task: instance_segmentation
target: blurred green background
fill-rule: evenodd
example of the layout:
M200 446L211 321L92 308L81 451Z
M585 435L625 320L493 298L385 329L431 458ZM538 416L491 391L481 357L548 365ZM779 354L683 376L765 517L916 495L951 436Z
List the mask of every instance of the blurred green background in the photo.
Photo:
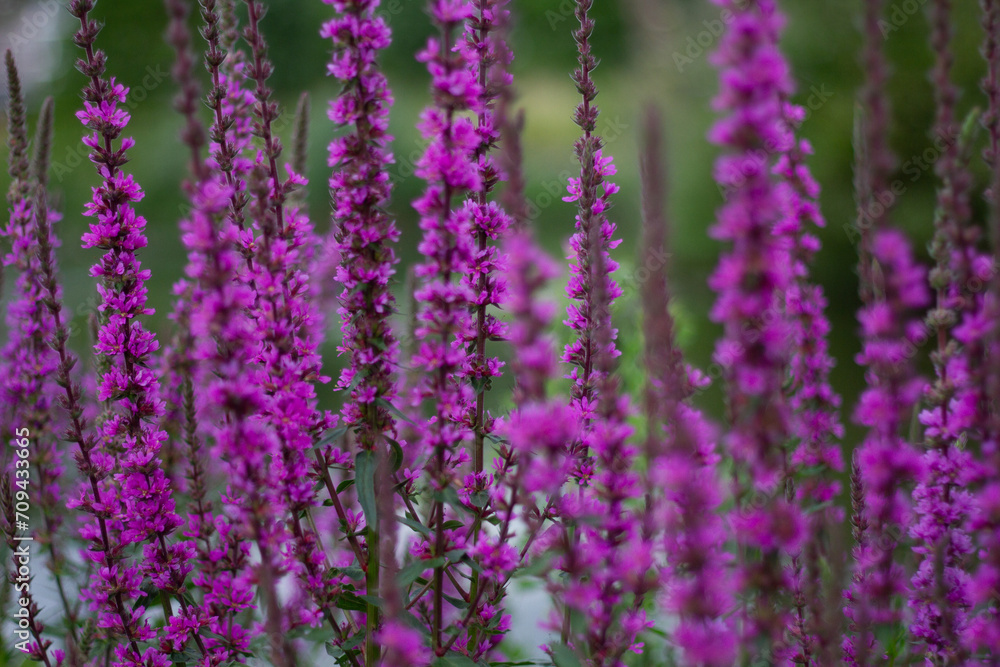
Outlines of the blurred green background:
M710 175L716 151L704 138L715 115L710 106L717 84L706 54L716 47L720 9L706 0L596 0L594 50L602 62L595 75L602 115L599 127L618 166L621 189L613 215L624 241L617 252L624 277L634 271L639 227L638 153L644 105L652 101L663 109L669 179L669 210L672 227L671 270L685 349L691 362L707 368L718 329L706 319L713 297L705 283L720 248L706 233L722 198ZM855 249L844 227L853 224L851 129L856 89L860 81L856 0L787 0L781 3L789 18L783 44L799 85L798 102L810 108L802 132L817 149L810 165L823 187L822 204L829 225L821 234L824 247L811 270L829 296L833 348L838 360L834 383L845 396L845 422L863 377L852 359L857 351ZM109 71L132 90L130 132L138 142L128 166L147 193L138 210L149 220L150 243L142 261L152 272L153 327L166 333L171 291L185 264L176 224L182 213L181 184L186 175L185 152L177 146L181 120L170 104L176 89L169 75L174 53L162 40L167 18L160 0L100 0L94 14L107 25L97 43L108 53ZM87 272L97 254L78 248L86 223L80 212L97 178L80 145L81 128L74 116L84 78L74 69L73 20L57 0L0 3L0 48L12 47L22 66L33 118L45 95L55 95L57 118L51 189L66 217L59 226L61 268L66 300L76 313L74 344L83 349L95 291ZM577 130L570 118L578 98L569 75L576 61L570 0L513 0L513 67L519 103L526 111L525 148L529 198L538 211L536 229L547 249L561 258L573 226L574 206L561 201ZM929 162L915 169L913 159L935 158L928 135L933 115L924 0L896 0L885 40L894 68L891 89L895 119L891 141L900 158L900 174L906 188L895 219L910 232L924 260L933 217L935 179ZM263 25L277 73L270 79L287 113L280 132L288 146L291 113L301 90L312 94L308 205L319 230L328 229L326 145L335 132L324 111L339 87L324 75L330 45L317 32L332 9L318 0L271 0ZM394 32L394 43L382 59L397 101L391 118L397 164L392 208L402 230L400 279L415 257L418 233L411 204L422 185L411 173L421 145L413 124L429 99L427 73L413 58L431 31L421 0L383 0L383 10ZM963 90L962 113L982 102L978 82L985 70L977 50L981 38L976 1L955 2L957 41L955 75ZM621 369L631 389L641 385L639 314L634 287L626 280L626 296L614 311L625 351ZM702 406L718 416L722 398L717 387L703 396ZM336 327L332 325L326 354L332 374L336 372ZM977 217L985 214L980 196L985 174L977 158ZM329 406L337 404L331 391L320 391Z

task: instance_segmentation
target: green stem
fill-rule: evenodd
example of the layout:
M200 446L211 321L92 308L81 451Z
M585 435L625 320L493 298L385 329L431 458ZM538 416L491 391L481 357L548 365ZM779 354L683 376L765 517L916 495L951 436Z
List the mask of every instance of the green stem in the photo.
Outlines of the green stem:
M377 526L368 528L367 532L368 546L368 565L366 573L366 579L368 599L366 613L366 665L373 667L379 664L380 656L380 648L375 639L375 635L379 625L379 609L372 599L379 594L380 578L380 565L379 558L380 538Z

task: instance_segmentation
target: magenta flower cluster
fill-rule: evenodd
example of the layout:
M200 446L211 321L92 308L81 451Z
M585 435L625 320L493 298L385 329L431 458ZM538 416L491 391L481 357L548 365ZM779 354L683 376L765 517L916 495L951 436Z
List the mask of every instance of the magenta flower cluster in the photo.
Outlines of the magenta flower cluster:
M864 437L855 449L845 442L842 401L833 385L827 298L812 274L825 224L791 67L780 46L786 19L777 0L712 0L728 19L710 58L719 78L709 141L720 149L712 175L724 198L707 233L721 244L710 317L721 328L710 375L686 363L673 314L679 295L673 287L660 115L650 107L641 138L641 329L619 338L626 258L612 204L621 197L612 145L598 131L595 0L573 0L577 138L561 214L568 255L562 267L541 248L530 212L510 36L518 22L509 0L426 0L431 36L415 56L426 68L430 101L416 122L423 144L414 169L423 191L414 202L394 202L393 96L380 60L392 42L390 15L378 0L322 0L330 14L317 33L332 49L326 71L339 89L327 106L329 226L306 208L310 97L299 99L289 151L282 144L261 0L199 0L197 40L185 1L165 0L188 172L179 229L186 254L183 279L174 286L169 331L150 329L158 279L141 263L150 243L142 189L125 166L135 154L126 84L110 74L91 0L71 0L81 72L83 144L96 171L82 239L97 291L87 354L80 358L55 259L57 212L47 176L55 111L47 99L32 139L14 55L7 52L9 193L2 268L10 278L0 390L3 437L19 448L0 480L0 524L8 547L16 649L47 667L271 664L286 667L327 659L345 667L516 666L525 650L558 667L925 664L969 667L994 665L1000 648L1000 412L1000 290L995 245L1000 218L1000 1L982 0L985 112L963 124L952 74L951 1L929 1L937 134L949 140L935 167L938 188L930 266L925 267L882 196L893 175L882 0L864 0L861 90L855 136L860 353L867 384L850 415ZM409 205L419 221L418 258L401 293L398 210ZM547 605L531 614L548 639L532 648L514 631L527 608L517 583L541 583ZM989 236L976 217L976 120L985 129ZM622 355L640 347L641 388L620 367ZM328 336L343 362L333 383L320 353ZM718 376L724 409L705 405L711 375ZM25 543L46 570L23 576Z

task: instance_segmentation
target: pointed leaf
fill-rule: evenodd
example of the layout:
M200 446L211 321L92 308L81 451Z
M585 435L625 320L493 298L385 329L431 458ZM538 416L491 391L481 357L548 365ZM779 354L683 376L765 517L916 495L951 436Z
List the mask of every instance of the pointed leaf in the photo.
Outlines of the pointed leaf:
M375 478L377 463L377 458L374 452L368 451L359 451L355 460L355 482L359 504L361 505L368 527L377 528L377 519L375 491Z

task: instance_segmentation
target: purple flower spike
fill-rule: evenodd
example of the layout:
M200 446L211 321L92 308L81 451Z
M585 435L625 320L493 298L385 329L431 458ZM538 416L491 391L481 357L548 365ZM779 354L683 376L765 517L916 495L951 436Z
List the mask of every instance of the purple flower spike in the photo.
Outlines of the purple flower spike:
M376 62L378 53L390 44L390 32L383 17L375 15L380 3L376 0L323 0L342 15L324 24L320 34L334 42L334 57L327 71L346 85L339 97L330 103L329 116L336 125L349 127L350 132L329 143L329 164L336 169L329 182L334 210L336 249L341 259L336 278L343 286L339 308L343 324L343 342L339 350L351 357L340 378L339 387L351 392L343 412L344 424L357 432L361 449L372 450L383 435L395 436L394 420L384 403L393 401L396 395L395 372L398 361L398 344L388 322L396 307L389 285L398 262L393 248L400 236L392 218L384 212L392 188L386 169L393 159L387 147L393 138L386 133L392 98L387 82Z
M794 247L782 232L785 190L775 181L772 155L788 153L795 141L785 118L785 104L792 87L788 66L777 45L784 19L773 0L747 2L715 0L734 16L712 61L720 71L720 92L713 104L726 115L714 125L708 138L729 151L716 162L715 177L726 193L726 201L711 232L715 238L730 243L709 283L719 295L711 314L724 328L724 336L717 346L714 360L723 367L731 427L724 440L739 470L732 526L739 548L759 550L761 556L744 559L740 574L742 593L749 597L743 628L744 648L767 646L775 659L783 659L784 636L789 620L783 590L790 586L783 559L801 549L806 533L805 519L798 505L785 498L783 491L789 473L786 447L795 426L792 411L783 389L792 361L796 330L783 301L794 285Z
M650 277L642 284L643 324L647 378L645 401L647 428L646 456L649 463L644 531L660 538L667 565L662 571L661 598L662 607L679 619L672 636L686 664L704 667L727 667L735 662L740 641L730 614L735 605L735 583L724 547L728 537L719 509L725 494L716 469L720 457L715 450L716 433L690 400L703 383L698 371L686 367L675 337L675 324L669 309L671 299L667 276L667 221L665 217L659 114L651 110L648 115L642 171L643 187L643 264L650 272Z
M792 415L793 434L799 442L790 460L793 478L789 481L795 500L806 515L808 530L807 543L800 552L792 554L791 567L795 624L792 634L797 645L795 659L808 664L812 659L831 661L835 650L830 633L821 630L826 607L821 588L808 580L809 574L804 571L805 559L811 558L814 565L825 555L825 537L829 526L843 522L843 512L834 505L842 487L834 476L844 470L840 441L845 432L839 416L841 398L831 386L830 373L835 363L829 350L828 338L831 328L824 311L827 305L822 287L810 281L809 268L820 248L820 241L812 229L826 226L818 201L820 189L805 160L812 152L810 142L793 137L787 151L779 156L774 172L779 179L782 214L775 231L785 237L792 250L792 282L784 299L786 313L793 331L793 352L789 366L790 380L785 392ZM782 115L792 135L805 118L805 109L786 100L782 104Z
M189 218L182 222L183 240L189 251L188 277L191 282L191 336L195 346L190 352L200 373L193 379L201 389L200 422L215 442L214 456L228 464L230 480L224 499L228 496L240 499L233 514L212 516L203 505L193 518L188 534L209 539L214 535L219 539L215 548L198 549L199 571L193 581L205 591L203 607L209 630L223 639L209 644L214 654L232 660L248 650L251 637L237 622L237 615L254 607L253 574L249 565L250 542L257 524L264 522L264 507L278 505L279 500L268 492L260 476L265 456L275 450L273 437L251 419L264 409L265 399L262 391L241 378L261 340L248 311L254 304L253 292L240 277L243 260L238 249L239 228L227 218L230 190L215 179L200 183L192 198L193 209ZM228 554L222 563L218 553Z
M170 654L157 646L140 653L138 644L153 639L157 633L143 617L141 584L147 579L165 596L176 595L184 607L187 603L181 597L194 549L184 541L169 545L165 538L184 523L176 514L171 490L157 456L166 435L158 425L163 413L158 381L151 369L158 343L139 318L153 312L146 306L149 271L142 269L136 253L146 246L145 221L131 206L144 195L131 176L119 171L134 140L122 137L119 148L114 147L131 117L117 106L125 102L127 89L113 78L104 80L104 56L92 49L99 27L88 15L94 4L91 0L75 0L70 9L82 24L75 39L88 53L78 66L91 80L84 92L84 108L75 115L92 133L82 139L102 179L84 213L93 220L83 238L83 248L101 248L105 253L90 273L100 279L97 290L102 297L96 351L100 373L97 398L108 405L99 429L100 455L113 474L103 496L103 510L115 520L119 548L132 544L143 545L141 565L133 564L119 554L116 564L109 563L110 555L91 551L88 558L105 566L98 568L85 595L100 612L99 625L125 635L128 641L116 647L117 664L168 664ZM96 502L96 489L87 489L70 504L87 507ZM122 599L138 601L130 614L123 613ZM194 635L203 654L205 649L198 634ZM97 526L85 526L84 533Z
M901 619L893 601L905 590L905 576L893 557L902 527L909 521L910 506L902 487L920 473L920 458L903 436L925 383L914 370L913 351L927 337L923 325L912 317L929 303L925 270L916 263L908 238L889 224L889 209L877 200L887 189L894 158L885 140L889 105L884 93L887 74L879 23L884 3L879 0L866 1L864 62L868 79L862 94L863 115L856 158L859 210L859 242L862 309L859 315L863 345L856 362L867 367L867 387L854 411L854 421L869 430L858 452L857 462L864 494L864 508L867 531L855 549L854 584L845 596L851 633L844 640L844 659L850 664L867 665L870 657L877 654L873 633L876 628L897 623Z
M428 11L440 32L417 57L430 70L435 104L423 113L418 127L429 144L417 163L416 174L428 184L424 195L414 202L423 236L418 248L423 258L415 272L421 283L414 295L419 308L415 336L419 344L411 363L424 372L414 392L414 401L432 400L435 415L419 428L429 485L437 492L445 488L469 455L460 445L469 434L465 422L473 403L471 387L460 377L467 358L460 342L476 295L461 280L471 269L474 257L472 223L468 209L453 210L454 197L481 188L481 180L474 155L481 142L474 123L461 113L478 108L481 92L465 50L454 48L460 25L474 13L472 3L456 0L430 0ZM436 499L433 514L434 541L425 548L440 557L453 545L444 528L446 514L444 502ZM439 646L444 625L443 566L434 569L435 590L431 633L435 646Z
M497 167L494 153L500 136L496 113L497 98L513 79L506 69L513 56L503 39L501 32L508 20L507 0L474 0L475 13L467 22L462 48L466 51L471 69L481 91L476 110L476 129L480 140L475 152L479 175L479 186L465 204L473 230L475 248L470 272L462 279L475 296L464 340L469 353L464 374L473 387L476 395L474 410L466 419L474 434L473 453L473 471L482 476L484 465L484 441L492 433L494 420L485 410L486 394L492 379L500 376L503 362L486 354L486 342L502 340L506 337L505 327L491 311L502 306L506 286L498 275L507 259L498 245L510 224L510 218L500 204L489 200L494 187L502 177Z
M614 237L618 227L606 217L613 196L619 187L608 179L618 173L611 157L604 154L603 141L595 132L599 110L594 103L598 90L591 77L598 62L591 52L590 38L595 24L589 13L593 0L577 0L575 14L580 26L573 34L578 47L578 66L572 76L583 98L574 115L574 121L584 133L573 146L580 169L580 176L569 178L568 194L563 200L577 205L574 234L570 240L570 277L565 291L570 301L565 322L576 337L565 347L562 360L573 368L567 377L573 381L572 400L585 423L590 421L597 407L598 389L602 376L595 362L602 354L612 360L620 354L615 345L617 331L613 329L610 316L612 304L623 292L612 276L619 266L609 253L622 242ZM580 441L571 445L573 457L577 460L573 476L580 483L585 483L594 473L586 446ZM603 285L594 285L592 266L599 253L604 271L597 278ZM593 302L595 289L602 289L607 299L606 308L598 309ZM605 348L598 348L596 337L606 328Z
M990 209L987 227L993 242L993 255L980 258L978 277L987 288L977 304L978 312L968 314L955 332L955 337L969 348L984 340L981 362L974 357L972 371L980 397L976 421L981 429L981 463L988 476L978 481L973 499L973 511L969 524L980 561L973 573L970 589L971 601L975 606L963 637L963 645L977 657L982 656L986 665L1000 653L1000 614L996 592L1000 590L1000 482L995 474L1000 467L1000 410L995 409L1000 403L1000 272L1000 248L996 245L1000 234L1000 94L1000 1L983 0L980 4L984 39L982 50L987 69L981 84L987 103L982 122L988 136L983 156L990 169L989 189L987 193Z
M951 1L935 0L932 6L932 44L936 57L933 76L937 106L935 136L952 137L935 167L941 181L935 218L936 234L930 248L937 264L929 278L936 295L936 307L930 311L925 324L937 334L938 348L932 355L937 378L927 392L927 407L921 413L928 449L923 456L922 476L913 493L916 522L909 528L920 563L910 582L909 605L913 613L910 635L925 647L928 659L943 664L961 664L966 655L960 640L966 629L971 602L967 566L974 549L966 524L973 504L967 487L977 474L973 456L964 445L978 430L977 418L986 399L981 390L985 361L979 336L969 337L969 326L955 327L957 322L981 319L983 298L968 288L975 276L975 266L982 258L977 250L969 198L972 182L954 114L959 91L951 80Z

